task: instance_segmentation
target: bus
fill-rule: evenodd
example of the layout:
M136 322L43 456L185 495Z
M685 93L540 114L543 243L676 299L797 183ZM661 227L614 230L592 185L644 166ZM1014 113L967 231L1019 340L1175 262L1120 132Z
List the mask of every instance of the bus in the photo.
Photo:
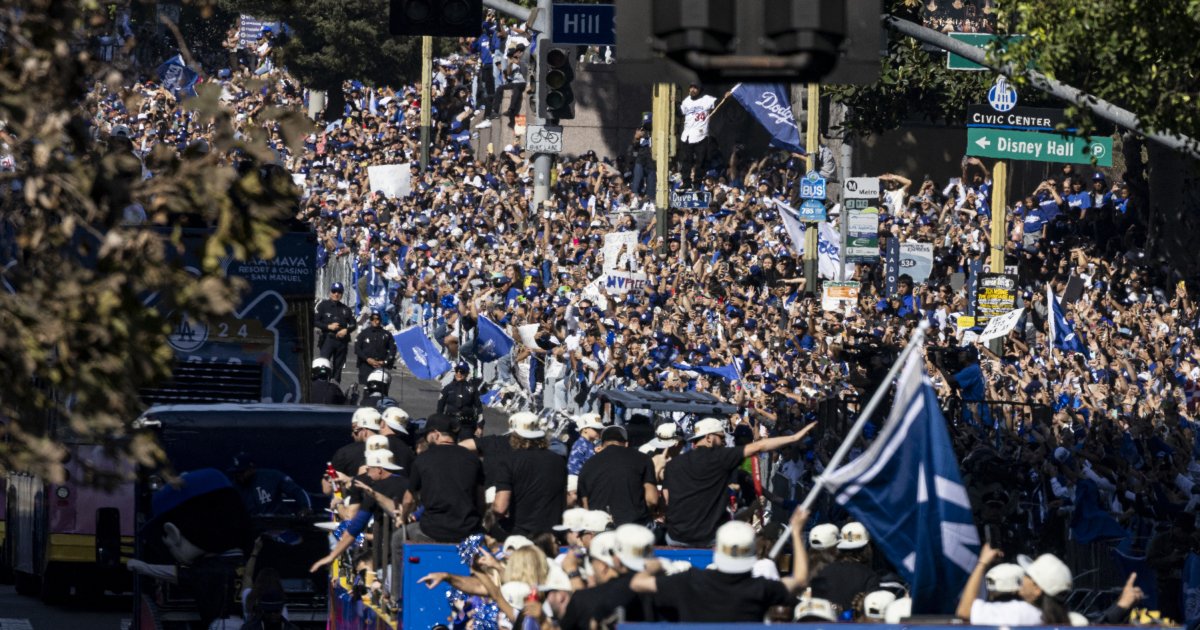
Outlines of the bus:
M297 403L306 399L310 377L317 249L315 234L289 231L276 239L273 259L223 260L227 276L243 278L248 286L233 314L204 324L185 313L171 313L172 329L168 341L175 354L172 380L140 392L144 404L268 403ZM81 595L127 591L132 583L122 562L133 553L133 464L112 459L101 444L75 438L64 420L46 419L52 433L67 449L64 483L54 485L28 473L9 472L4 495L4 558L20 594L37 595L52 603L74 593ZM184 230L183 265L195 270L208 230ZM158 295L145 296L147 306L155 306Z

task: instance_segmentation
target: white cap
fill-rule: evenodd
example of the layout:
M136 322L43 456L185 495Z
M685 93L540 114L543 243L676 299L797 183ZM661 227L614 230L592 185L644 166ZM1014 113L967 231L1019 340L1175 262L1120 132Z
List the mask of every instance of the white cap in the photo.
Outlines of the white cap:
M691 440L694 441L712 434L719 434L723 435L725 432L725 423L721 420L709 417L699 421L694 425Z
M575 423L579 431L590 428L601 432L606 426L601 422L601 415L593 412L579 415L574 418Z
M532 594L533 590L531 586L525 582L515 581L503 583L500 587L501 594L505 601L514 608L520 610L524 605L527 598Z
M912 600L910 597L898 598L886 608L884 619L885 623L894 625L899 623L903 619L910 617L912 614Z
M552 526L555 531L573 531L577 532L583 529L583 521L584 517L589 511L584 508L571 508L564 511L561 524Z
M721 526L717 531L713 557L713 563L719 572L732 574L749 573L757 560L754 528L748 524L740 521L730 521Z
M599 510L587 510L582 518L580 531L586 532L597 533L607 531L612 524L612 517L606 512Z
M509 416L508 421L508 429L507 433L512 433L518 424L528 424L537 422L537 414L527 411L520 411Z
M1044 554L1031 562L1027 556L1018 556L1018 563L1024 568L1026 576L1039 586L1041 590L1052 597L1056 597L1070 590L1073 582L1070 570L1061 560L1052 554Z
M518 549L534 546L534 542L525 536L513 534L507 537L505 540L502 548L505 553L510 553Z
M352 417L352 426L355 428L363 428L378 432L381 428L381 415L378 410L372 407L361 407L355 411Z
M644 453L651 453L660 450L664 450L676 446L679 442L677 435L677 426L671 421L658 425L655 431L655 438L640 447L638 450Z
M602 562L611 567L613 566L613 561L612 556L617 553L617 534L613 531L605 531L595 535L589 547L589 556L594 560Z
M369 436L365 443L365 450L368 451L380 450L381 449L390 450L389 448L390 444L387 436L377 435Z
M835 524L829 523L822 523L813 527L809 533L808 540L810 548L817 550L824 550L831 549L837 546L839 540L840 530Z
M539 419L536 414L529 413L525 414L515 414L510 417L510 428L519 436L528 439L539 439L545 437L545 432L542 428Z
M395 432L407 434L406 422L410 417L406 411L399 407L392 406L385 409L382 413L382 421Z
M545 582L538 587L540 591L544 592L551 591L564 591L569 592L573 591L570 579L562 568L557 563L551 562L549 568Z
M869 535L865 527L862 523L856 521L852 521L843 526L840 535L841 539L837 546L838 550L849 550L858 549L864 547L869 543L870 539Z
M367 467L376 467L394 471L401 470L401 467L394 463L393 454L390 450L384 449L368 450L366 453L366 463Z
M819 619L831 622L838 622L838 613L834 604L827 599L810 597L803 597L794 610L794 619L797 621Z
M1014 563L1000 563L988 570L985 575L985 582L989 593L1015 593L1019 591L1021 580L1025 573L1024 569L1019 565Z
M655 537L653 532L644 526L630 523L622 525L615 530L616 540L616 553L623 565L634 571L644 571L646 561L654 557L654 547Z
M897 599L895 594L887 590L877 590L866 595L863 602L863 611L866 618L882 621L885 617L886 609Z

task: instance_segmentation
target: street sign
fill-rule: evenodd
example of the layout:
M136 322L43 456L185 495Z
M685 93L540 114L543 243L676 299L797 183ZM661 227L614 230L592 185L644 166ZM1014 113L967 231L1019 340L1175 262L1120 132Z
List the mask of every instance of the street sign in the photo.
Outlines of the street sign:
M998 112L1007 112L1016 107L1018 99L1018 95L1015 89L1007 83L1006 77L1000 76L989 90L987 95L987 99L992 108Z
M563 130L562 126L546 125L532 125L527 128L526 141L526 149L532 153L557 154L562 153L563 143Z
M847 178L843 187L843 199L854 198L877 200L880 193L880 180L876 177L857 177L855 178Z
M1014 41L1022 39L1025 35L1015 35L1009 36L975 33L963 33L954 32L947 34L952 38L978 48L986 48L992 41L997 40L1001 42L1001 50L1005 41ZM962 70L979 71L988 69L954 53L948 53L947 68L953 70Z
M1112 139L1107 137L1094 137L1086 139L1059 134L972 127L968 131L966 155L972 156L1005 159L1062 163L1092 164L1094 159L1097 166L1112 167Z
M816 171L809 171L800 181L800 196L802 199L815 200L824 200L826 197L826 180L819 175Z
M1062 124L1066 125L1067 121L1063 110L1051 108L1015 107L1006 112L1001 113L994 111L991 107L981 104L972 104L967 107L967 127L978 127L1003 128L1030 131L1055 131L1057 125ZM1073 128L1067 128L1066 131L1073 131Z
M614 4L553 4L552 35L551 39L555 44L601 46L615 46L615 34L616 26Z
M798 219L803 222L818 222L825 221L827 217L825 205L822 200L812 199L806 199L800 206L798 210Z
M700 209L709 207L712 199L712 193L705 191L684 191L682 192L670 191L670 207L675 208Z

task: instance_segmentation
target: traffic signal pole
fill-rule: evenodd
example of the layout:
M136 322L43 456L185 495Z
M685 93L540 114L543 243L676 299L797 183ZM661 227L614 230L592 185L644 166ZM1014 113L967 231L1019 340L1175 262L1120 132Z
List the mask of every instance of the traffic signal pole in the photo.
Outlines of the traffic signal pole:
M819 113L819 84L811 83L807 85L806 118L806 151L808 155L808 170L816 170L818 166L816 161L819 153L819 139L818 135ZM805 249L804 256L805 288L808 293L816 295L817 287L818 247L819 243L817 223L808 223L805 233Z
M533 206L532 210L536 213L541 211L545 201L549 199L551 169L553 161L552 155L540 153L534 156L534 177ZM551 44L551 40L549 34L551 22L552 0L538 0L535 28L538 32L536 43L538 50ZM530 107L528 118L540 127L548 123L544 118L538 117L536 104Z
M421 65L422 79L420 96L421 100L420 117L420 152L419 156L421 170L423 174L429 163L429 155L431 136L432 86L432 36L422 36L422 50Z

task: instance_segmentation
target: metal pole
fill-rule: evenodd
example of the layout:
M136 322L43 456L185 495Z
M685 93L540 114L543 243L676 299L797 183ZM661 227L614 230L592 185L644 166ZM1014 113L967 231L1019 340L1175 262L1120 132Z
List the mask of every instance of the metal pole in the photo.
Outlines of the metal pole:
M807 86L806 123L806 149L809 159L809 170L816 170L819 150L818 134L819 114L819 84L812 83ZM816 296L817 286L818 228L816 223L809 223L806 228L804 262L806 291Z
M890 388L892 382L904 365L909 354L921 348L927 331L931 324L926 320L921 320L909 343L901 353L865 407L861 410L858 418L847 434L839 448L830 459L822 476L817 478L812 489L800 507L807 510L815 501L818 495L824 487L825 479L835 471L849 452L865 424ZM785 527L769 554L772 559L776 557L790 537L790 527Z
M1006 163L998 160L993 167L991 198L992 210L991 217L991 236L990 267L992 273L1004 273L1005 263L1005 252L1007 237L1007 219L1006 214L1007 192L1007 170ZM989 347L992 352L998 355L1002 354L1003 344L1003 338L991 340Z
M421 69L422 73L420 121L420 165L422 174L429 164L430 137L431 133L432 89L432 36L422 36L422 47Z
M483 5L493 9L500 13L508 15L524 21L528 21L531 11L527 8L506 0L483 0Z
M670 211L669 204L671 146L673 137L674 100L675 86L670 83L658 83L653 87L652 116L652 150L655 161L656 174L655 213L656 236L661 240L662 251L666 251L667 247L666 239L669 232Z
M551 170L553 163L553 155L538 153L534 158L534 174L533 209L535 213L541 209L545 201L549 199ZM549 35L550 13L552 9L552 0L538 0L537 14L535 27L538 31L536 44L538 48L551 45L551 39ZM547 124L546 120L536 116L536 106L530 108L527 118L536 125L543 126ZM536 80L536 74L531 72L532 80Z
M1127 110L1028 68L1019 68L1011 64L1000 65L988 60L984 50L953 39L946 35L920 25L885 14L881 17L885 26L910 37L948 51L1009 77L1026 76L1035 88L1069 102L1119 126L1129 129L1167 147L1195 158L1200 158L1200 141L1182 134L1167 134L1151 132L1142 128L1137 115Z

